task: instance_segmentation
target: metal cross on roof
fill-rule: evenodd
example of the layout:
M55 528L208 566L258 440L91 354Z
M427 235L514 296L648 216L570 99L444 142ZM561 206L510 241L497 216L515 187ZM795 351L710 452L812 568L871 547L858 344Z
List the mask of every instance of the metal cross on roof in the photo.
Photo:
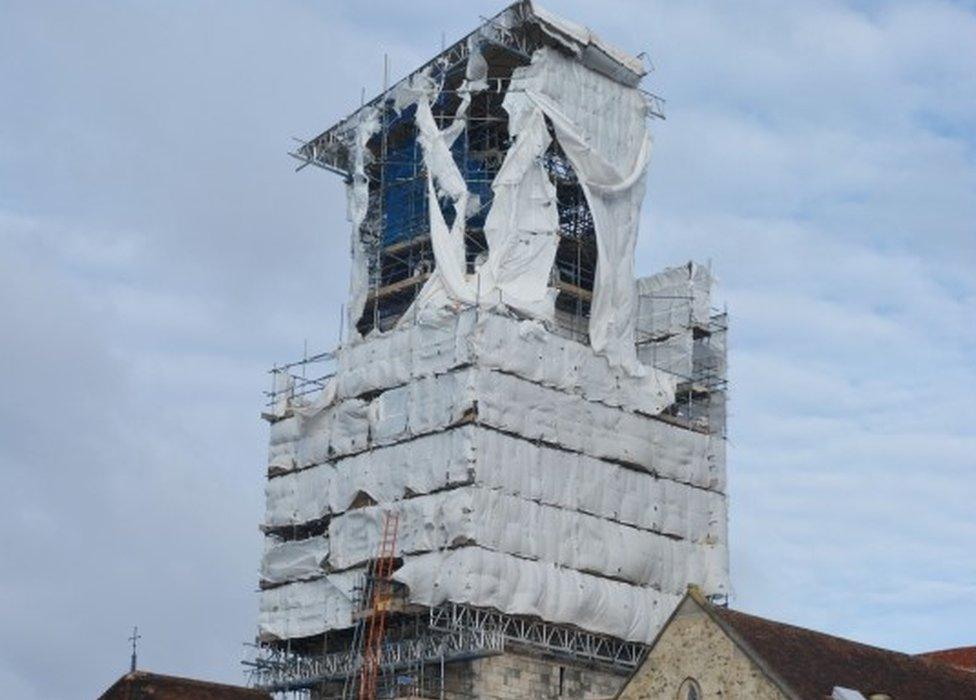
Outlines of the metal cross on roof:
M134 625L132 634L128 639L132 644L130 672L135 672L137 665L137 642L142 637L138 633L138 627Z

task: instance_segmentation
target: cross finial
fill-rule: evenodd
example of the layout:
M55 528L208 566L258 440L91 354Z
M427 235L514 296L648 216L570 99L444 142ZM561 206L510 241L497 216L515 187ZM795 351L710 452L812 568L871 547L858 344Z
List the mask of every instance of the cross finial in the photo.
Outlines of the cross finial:
M134 625L132 635L128 638L132 645L130 672L135 672L137 665L137 642L142 637L138 633L138 627Z

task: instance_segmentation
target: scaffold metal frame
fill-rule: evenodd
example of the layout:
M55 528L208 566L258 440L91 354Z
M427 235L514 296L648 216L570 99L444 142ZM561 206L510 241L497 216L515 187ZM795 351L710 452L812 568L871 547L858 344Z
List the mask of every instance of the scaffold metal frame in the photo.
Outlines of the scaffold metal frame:
M622 670L631 670L637 666L645 650L645 645L525 617L508 615L495 611L454 603L447 603L430 610L430 627L434 630L444 631L485 629L500 633L506 644L536 650L545 654L587 664L600 665Z
M522 650L552 658L597 667L624 675L638 666L646 649L645 645L525 617L510 615L457 603L447 603L429 609L427 630L416 637L384 644L379 663L385 674L426 664L444 664L502 654L508 651ZM340 683L351 674L357 673L363 664L362 652L354 649L317 655L298 654L285 647L260 647L257 658L243 663L249 667L250 685L274 693L316 688L325 683Z

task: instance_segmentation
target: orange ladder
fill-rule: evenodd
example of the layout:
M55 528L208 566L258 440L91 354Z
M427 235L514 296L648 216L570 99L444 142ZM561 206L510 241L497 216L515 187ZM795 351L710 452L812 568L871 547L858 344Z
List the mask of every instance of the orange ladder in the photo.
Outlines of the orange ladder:
M360 672L358 700L375 700L377 693L377 682L381 663L382 647L385 634L387 613L392 599L392 587L391 576L393 572L399 517L399 513L385 513L382 538L380 542L378 556L373 569L372 594L363 662Z

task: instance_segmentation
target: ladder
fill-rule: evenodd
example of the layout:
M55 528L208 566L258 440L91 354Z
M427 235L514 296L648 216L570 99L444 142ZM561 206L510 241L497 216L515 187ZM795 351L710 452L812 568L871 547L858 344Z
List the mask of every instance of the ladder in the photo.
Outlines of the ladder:
M360 671L358 700L374 700L377 696L377 682L381 665L382 647L385 635L387 614L392 598L392 584L391 577L395 563L395 555L399 516L396 512L386 512L384 518L383 532L379 545L379 552L372 568L372 580L369 611L362 665Z

